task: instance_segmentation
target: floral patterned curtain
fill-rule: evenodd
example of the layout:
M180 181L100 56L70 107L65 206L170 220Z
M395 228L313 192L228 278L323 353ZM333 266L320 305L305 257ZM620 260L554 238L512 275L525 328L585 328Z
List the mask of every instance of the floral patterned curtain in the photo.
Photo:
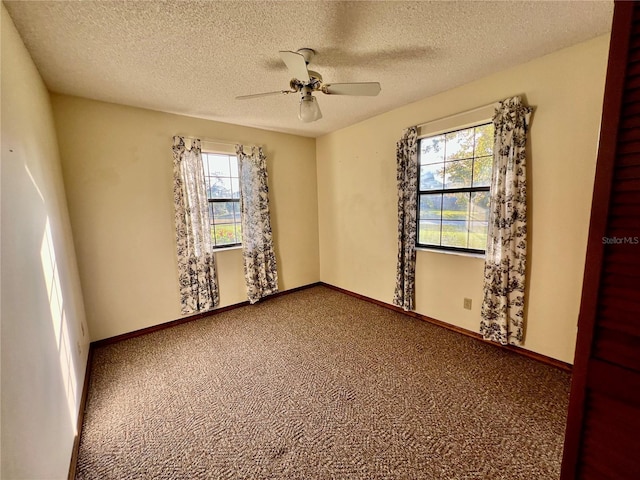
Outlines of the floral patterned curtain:
M415 249L417 230L417 209L418 153L417 127L410 127L403 132L403 136L397 143L397 174L398 196L398 248L396 286L393 300L393 304L408 311L414 309L415 273L415 260L416 256Z
M278 276L270 221L266 162L266 158L261 148L252 147L250 154L245 153L242 145L236 145L236 150L239 168L239 177L241 196L241 208L242 242L245 278L249 301L253 304L262 298L278 291Z
M481 321L480 332L484 338L503 344L522 345L524 333L524 313L525 275L527 244L526 185L526 154L525 149L530 116L533 109L522 104L519 97L513 97L499 103L493 120L495 131L494 162L491 189L491 208L489 220L489 227L484 269L484 296L481 311Z
M201 152L200 140L193 139L189 149L185 144L185 138L176 136L173 140L174 172L174 196L177 243L178 271L182 314L211 310L219 304L219 296L215 260L212 250L207 198Z

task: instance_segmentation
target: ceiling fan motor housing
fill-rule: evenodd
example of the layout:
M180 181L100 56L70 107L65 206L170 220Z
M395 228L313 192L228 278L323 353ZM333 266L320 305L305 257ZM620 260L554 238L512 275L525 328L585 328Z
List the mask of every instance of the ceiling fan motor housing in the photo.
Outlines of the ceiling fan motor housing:
M307 86L303 86L301 89L301 96L303 100L309 97L310 97L314 96L312 94L313 90L311 87Z

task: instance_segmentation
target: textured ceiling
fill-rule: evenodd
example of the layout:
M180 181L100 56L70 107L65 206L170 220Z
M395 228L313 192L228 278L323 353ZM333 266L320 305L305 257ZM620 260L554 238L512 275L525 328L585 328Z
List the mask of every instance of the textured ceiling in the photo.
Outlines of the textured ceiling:
M96 1L4 1L7 8L49 89L54 92L309 136L317 136L585 40L610 31L613 6L612 1L444 2L372 2L298 1L294 2ZM306 125L297 119L298 95L278 96L241 101L233 100L238 95L287 89L290 77L278 55L279 50L296 50L305 46L318 51L309 68L319 71L327 83L380 81L383 90L378 97L327 96L316 93L324 118Z

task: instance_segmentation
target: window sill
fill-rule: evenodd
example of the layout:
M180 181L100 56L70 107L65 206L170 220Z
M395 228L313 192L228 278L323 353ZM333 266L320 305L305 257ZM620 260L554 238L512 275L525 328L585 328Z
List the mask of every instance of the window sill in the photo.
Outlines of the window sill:
M457 251L453 250L446 250L436 249L421 247L415 247L415 251L421 251L453 255L476 258L483 259L485 258L485 254L474 253Z
M226 251L236 250L240 250L242 249L242 245L235 245L237 246L225 247L215 248L212 250L213 252L214 253Z

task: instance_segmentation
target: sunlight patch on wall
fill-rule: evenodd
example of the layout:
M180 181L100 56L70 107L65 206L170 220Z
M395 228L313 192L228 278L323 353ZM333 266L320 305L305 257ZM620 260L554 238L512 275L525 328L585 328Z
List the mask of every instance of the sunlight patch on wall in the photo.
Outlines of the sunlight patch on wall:
M52 322L58 353L60 369L68 405L70 419L73 429L77 432L76 418L77 414L76 396L77 386L72 349L69 332L69 325L66 318L62 291L51 232L49 218L47 217L41 248L41 259L48 295Z

